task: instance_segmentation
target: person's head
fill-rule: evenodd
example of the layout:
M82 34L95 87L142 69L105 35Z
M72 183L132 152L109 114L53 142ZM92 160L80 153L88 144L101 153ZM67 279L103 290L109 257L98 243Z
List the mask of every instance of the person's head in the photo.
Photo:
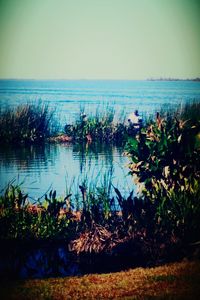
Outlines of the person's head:
M82 120L86 120L87 119L87 115L84 113L83 112L80 116Z
M134 112L136 116L140 115L138 114L138 110L134 110L136 111Z

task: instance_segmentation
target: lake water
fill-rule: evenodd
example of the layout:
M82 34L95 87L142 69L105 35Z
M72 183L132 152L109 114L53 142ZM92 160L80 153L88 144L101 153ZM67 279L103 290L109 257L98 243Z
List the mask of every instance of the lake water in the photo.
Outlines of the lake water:
M22 184L23 189L33 200L39 198L51 189L55 189L58 195L64 195L69 192L70 186L73 194L80 192L77 186L86 181L88 186L95 185L100 187L104 182L104 177L108 172L112 172L112 181L114 185L119 187L125 194L133 189L132 179L128 174L128 169L126 165L128 162L127 158L123 156L123 149L105 145L98 145L92 144L88 145L50 144L45 145L21 147L16 148L8 147L0 149L0 190L9 182L15 180L14 184Z
M9 80L0 80L0 107L3 109L9 106L14 107L20 104L37 102L39 100L45 103L48 103L51 108L55 109L60 121L62 127L67 123L73 122L79 114L81 108L84 108L85 112L89 114L94 113L96 109L105 110L112 106L118 116L123 112L125 116L137 108L141 115L152 114L162 107L166 110L184 103L194 101L200 101L200 82L184 81L90 81L83 80L75 81L66 81ZM15 180L15 183L22 183L23 190L28 193L34 199L41 197L48 189L56 189L59 195L63 195L67 192L65 188L72 185L73 180L80 183L87 178L89 184L96 181L100 186L103 175L113 167L113 181L114 185L119 186L124 193L126 193L133 188L132 180L128 175L127 158L122 155L123 149L105 145L60 145L48 144L44 146L35 146L12 148L0 148L0 190L10 181Z

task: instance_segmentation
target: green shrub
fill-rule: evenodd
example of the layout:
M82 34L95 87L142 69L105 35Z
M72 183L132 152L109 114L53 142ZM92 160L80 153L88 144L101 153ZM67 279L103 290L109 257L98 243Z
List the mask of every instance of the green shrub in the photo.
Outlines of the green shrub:
M28 200L28 195L23 194L19 186L8 185L5 191L4 195L0 196L0 239L13 239L24 240L35 239L39 240L48 239L67 239L69 235L73 235L73 224L70 213L65 208L66 201L70 195L64 199L60 198L56 198L56 192L50 192L48 198L46 194L44 201L41 204L37 203L37 205L31 204Z
M136 182L140 188L141 195L144 199L148 199L153 203L156 208L156 219L158 224L173 234L187 241L192 241L200 238L200 222L198 221L200 216L200 150L199 145L200 123L200 115L196 115L196 111L200 110L200 104L193 104L190 106L186 105L185 109L162 118L157 114L156 120L152 120L144 127L141 130L135 138L130 138L127 144L126 152L130 159L129 169ZM193 113L195 113L195 117L193 119Z

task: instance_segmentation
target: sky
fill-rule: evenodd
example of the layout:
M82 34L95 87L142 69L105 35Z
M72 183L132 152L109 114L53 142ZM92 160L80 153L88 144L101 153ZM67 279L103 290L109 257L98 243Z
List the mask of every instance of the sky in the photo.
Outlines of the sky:
M126 79L133 80L155 78L191 78L200 77L200 0L194 0L0 0L0 78L35 79Z

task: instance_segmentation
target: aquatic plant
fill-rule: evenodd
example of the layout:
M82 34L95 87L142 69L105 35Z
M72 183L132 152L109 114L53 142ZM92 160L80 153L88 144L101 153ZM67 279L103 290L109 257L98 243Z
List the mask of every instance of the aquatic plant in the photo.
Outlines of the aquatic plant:
M22 193L20 187L9 186L0 198L0 238L2 242L6 240L23 241L64 241L71 251L81 255L80 259L85 256L89 260L91 255L96 255L100 254L109 255L113 254L116 259L124 255L128 257L127 266L137 263L144 265L150 261L151 263L161 259L169 257L170 249L176 245L176 241L171 241L171 236L167 235L165 231L160 231L155 220L156 213L154 204L134 197L132 191L127 198L123 196L117 188L114 187L117 197L109 197L109 190L104 188L110 185L94 189L83 184L79 187L82 199L79 211L71 205L71 194L68 194L65 198L56 196L56 192L52 191L42 199L34 205L30 203L27 196ZM116 201L119 202L120 208L117 209ZM180 252L177 257L182 256Z
M44 239L67 239L69 232L72 235L72 217L69 210L65 209L66 201L68 199L69 195L65 198L56 198L56 191L50 191L49 196L45 195L45 199L42 203L32 204L28 199L28 195L22 193L20 186L14 186L9 183L3 195L0 196L0 239L11 239L24 240L35 239L39 240Z
M20 105L15 108L8 108L5 110L0 110L0 144L11 143L34 143L43 141L52 134L55 130L56 123L53 119L55 111L51 110L47 105L40 102L36 104L32 104Z
M94 141L103 142L109 142L121 143L126 141L129 126L125 122L125 120L121 113L121 120L115 120L115 113L113 108L108 108L104 111L100 111L97 109L95 114L88 116L82 112L79 117L74 124L67 124L65 127L65 132L67 136L71 138L75 141L86 141L90 142Z
M197 102L187 103L180 107L176 113L177 114L179 115L181 119L186 120L189 122L196 123L198 123L200 119L200 106L199 101L195 101Z
M135 180L136 184L140 186L141 197L146 200L150 201L156 209L155 216L155 220L163 230L187 242L191 242L199 239L200 226L199 222L200 212L200 149L199 145L200 123L200 115L195 113L200 110L200 104L196 103L181 109L173 114L162 117L157 113L156 119L151 121L144 127L140 131L135 138L130 138L126 146L127 154L130 159L129 170Z
M131 192L128 197L123 196L119 189L112 185L112 172L106 175L100 185L96 182L89 183L87 176L83 181L78 183L76 192L73 196L72 188L69 187L65 197L58 198L55 191L51 191L42 202L34 206L27 202L27 196L22 194L19 190L12 187L8 189L0 201L1 205L0 228L2 238L66 239L71 242L71 249L78 253L103 252L108 251L115 253L120 249L127 248L129 257L134 257L135 251L141 255L143 262L168 257L171 250L175 247L180 250L180 246L187 245L200 239L199 232L200 200L200 186L199 182L200 172L199 138L200 126L198 117L193 119L191 115L185 119L183 110L164 117L157 113L155 120L149 120L134 136L130 137L126 147L126 153L130 159L129 170L141 192L136 196ZM111 194L111 189L115 190L115 195Z

